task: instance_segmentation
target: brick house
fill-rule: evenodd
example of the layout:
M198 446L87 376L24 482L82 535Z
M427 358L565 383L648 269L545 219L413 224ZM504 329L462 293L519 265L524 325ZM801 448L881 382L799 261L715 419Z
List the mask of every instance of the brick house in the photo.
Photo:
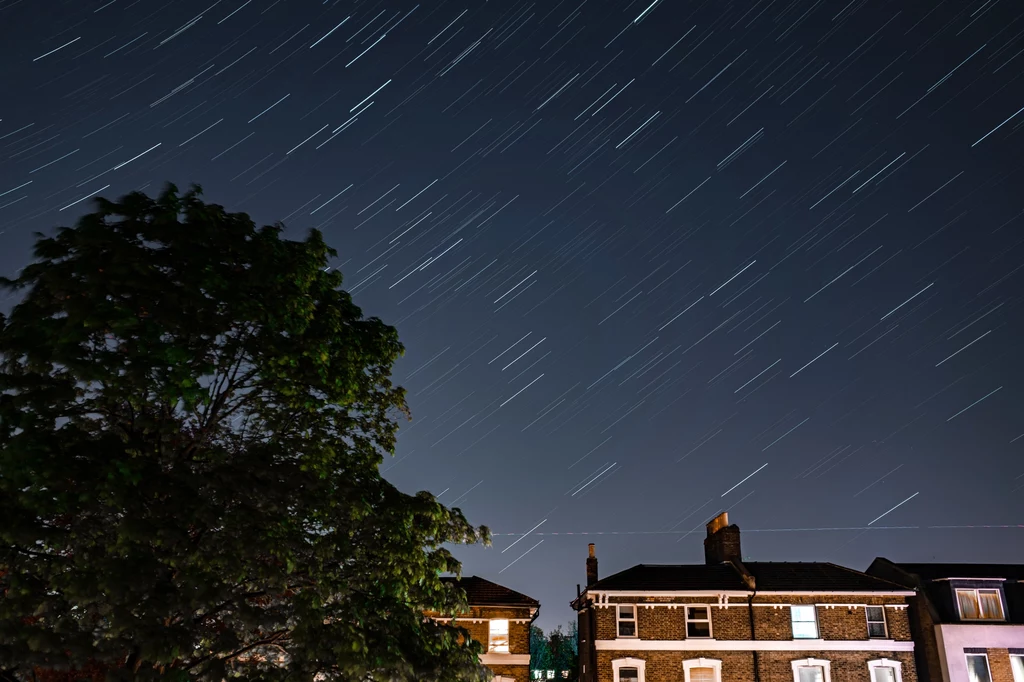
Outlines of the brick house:
M922 682L1024 682L1024 565L913 563L896 563L884 558L876 558L867 573L916 589L918 594L911 602L909 613L911 627L917 647L917 666Z
M578 614L580 682L918 682L907 610L913 591L901 585L829 563L741 562L739 527L729 524L727 514L720 515L708 523L704 564L672 565L638 565L600 580L593 544L587 562L587 586L571 604Z
M495 682L527 682L530 678L530 626L539 614L540 603L535 599L482 578L472 576L459 579L451 577L441 579L455 583L465 590L470 611L452 618L433 613L426 613L428 617L444 620L453 620L455 624L467 630L471 638L482 643L485 653L481 655L481 662L493 672Z

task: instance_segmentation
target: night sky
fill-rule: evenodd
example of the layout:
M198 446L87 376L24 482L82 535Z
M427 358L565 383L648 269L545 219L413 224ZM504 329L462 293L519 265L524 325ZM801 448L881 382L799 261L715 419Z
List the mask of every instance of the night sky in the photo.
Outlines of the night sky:
M857 0L463 2L264 0L0 0L0 271L11 275L28 260L34 232L69 224L92 207L90 198L199 182L207 199L266 223L281 220L296 239L315 226L337 250L347 285L365 312L397 325L408 352L395 368L414 412L383 472L404 491L427 489L494 532L493 548L460 550L465 569L541 599L543 627L567 621L589 542L596 542L602 575L639 563L702 562L703 523L724 508L744 531L744 555L763 560L829 560L864 569L877 554L897 560L1024 561L1024 314L1024 10L1015 0L920 2Z

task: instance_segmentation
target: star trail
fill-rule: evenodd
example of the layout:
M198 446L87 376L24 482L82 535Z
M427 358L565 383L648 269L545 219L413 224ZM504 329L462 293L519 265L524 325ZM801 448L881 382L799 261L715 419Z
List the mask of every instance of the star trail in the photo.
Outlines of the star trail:
M639 563L701 561L702 523L724 508L746 533L745 553L763 560L830 560L864 569L876 554L903 561L1024 561L1024 421L1021 296L1024 291L1024 8L1007 0L916 2L849 0L452 2L299 0L79 0L75 2L0 1L0 265L8 276L28 262L34 233L73 223L96 198L201 183L207 199L266 223L281 221L295 238L315 227L341 255L335 264L364 311L397 326L408 352L395 368L413 413L383 474L404 490L427 489L494 531L494 547L459 550L467 573L489 577L542 600L544 627L569 619L575 584L583 580L586 535L596 535L603 574Z

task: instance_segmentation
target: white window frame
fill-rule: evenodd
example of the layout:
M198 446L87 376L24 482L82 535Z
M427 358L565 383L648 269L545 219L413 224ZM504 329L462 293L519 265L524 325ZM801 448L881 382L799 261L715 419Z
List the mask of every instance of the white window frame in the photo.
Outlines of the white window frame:
M1006 617L1001 590L997 588L966 588L956 587L954 590L954 596L956 603L960 620L970 622L1005 622ZM980 591L995 592L998 598L1000 614L998 618L968 618L963 615L961 608L959 597L959 592L974 592L980 614L981 611L981 604Z
M820 624L817 617L817 609L815 604L790 604L790 618L792 635L794 640L798 640L811 641L821 639ZM810 608L814 614L815 636L813 637L798 637L793 626L794 622L793 613L794 608ZM799 621L802 622L810 622L808 621Z
M639 610L637 604L615 604L616 620L616 638L631 639L639 639L638 616ZM619 624L623 620L627 622L632 622L634 626L634 635L622 635ZM620 607L631 607L633 610L633 619L626 618L626 619L621 618Z
M646 682L645 677L645 670L646 660L629 657L611 660L613 672L613 682L620 682L619 672L621 668L636 668L638 672L638 682Z
M487 653L503 655L511 653L510 640L510 619L488 619L488 644ZM495 650L493 641L494 637L494 633L492 628L493 624L498 621L504 621L506 625L505 640L505 651Z
M1024 682L1024 675L1020 676L1017 675L1016 669L1014 669L1012 663L1012 659L1017 658L1021 659L1022 663L1022 669L1024 669L1024 654L1018 654L1010 653L1011 665L1011 673L1013 674L1015 682Z
M874 660L868 661L869 677L870 681L874 682L874 668L885 667L894 668L895 682L902 682L902 663L891 659L883 658Z
M823 659L808 658L804 659L793 660L791 663L793 671L794 682L800 682L799 673L799 669L805 667L821 667L823 670L824 682L831 682L830 665L830 661Z
M970 653L964 652L964 659L965 665L969 657L984 657L986 661L986 665L988 672L989 682L994 682L991 667L991 663L988 657L987 653Z
M865 605L865 616L868 627L868 639L889 639L887 615L885 607L882 605ZM880 608L882 613L883 635L880 637L873 637L870 632L870 623L879 621L871 621L868 617L868 608Z
M686 627L685 634L687 639L713 639L712 619L711 612L712 614L711 605L697 604L686 604L684 607L684 620ZM705 637L699 636L690 637L688 626L691 621L689 617L689 608L705 608L707 615L706 621L702 619L696 619L691 622L707 622L709 634Z
M721 682L722 678L721 673L722 660L700 658L698 659L692 659L684 660L682 664L684 672L684 682L691 682L691 668L712 668L717 682Z

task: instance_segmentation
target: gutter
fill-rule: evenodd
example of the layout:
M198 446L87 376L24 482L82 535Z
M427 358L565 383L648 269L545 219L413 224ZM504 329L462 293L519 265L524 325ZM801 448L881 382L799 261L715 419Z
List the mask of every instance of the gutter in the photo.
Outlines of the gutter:
M757 594L756 579L742 563L738 557L729 562L739 575L747 587L750 591L747 601L748 607L748 615L751 634L751 641L757 641L753 605L753 601ZM753 657L753 682L760 682L760 652L756 648L752 651Z

